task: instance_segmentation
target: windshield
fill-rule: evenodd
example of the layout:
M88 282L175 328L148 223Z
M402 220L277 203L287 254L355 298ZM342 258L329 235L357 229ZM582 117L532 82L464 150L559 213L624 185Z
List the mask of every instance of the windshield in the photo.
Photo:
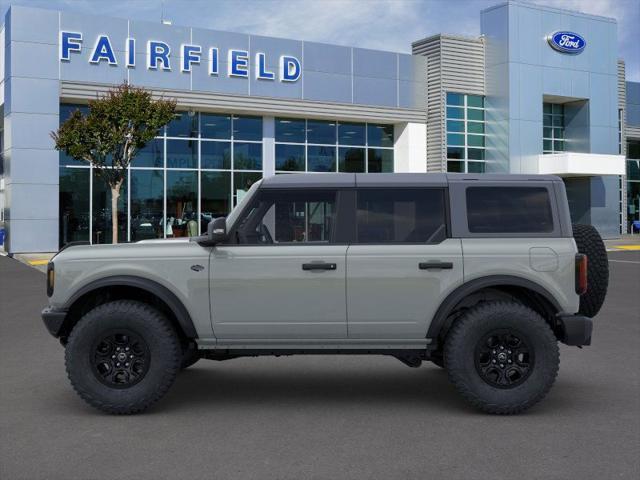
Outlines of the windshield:
M226 227L228 232L235 222L239 214L242 210L251 200L257 190L259 186L262 182L262 179L253 184L231 212L229 214L226 218Z

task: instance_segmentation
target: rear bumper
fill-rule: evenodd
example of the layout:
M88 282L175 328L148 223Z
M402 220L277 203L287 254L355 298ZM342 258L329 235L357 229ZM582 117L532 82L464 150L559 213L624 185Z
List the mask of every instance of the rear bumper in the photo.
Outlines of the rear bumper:
M65 319L67 315L67 311L47 307L42 312L42 318L45 325L50 334L59 339L62 328L64 324Z
M590 318L578 315L560 315L558 318L559 334L560 340L567 345L574 346L582 346L591 344L591 340L593 325L592 319Z

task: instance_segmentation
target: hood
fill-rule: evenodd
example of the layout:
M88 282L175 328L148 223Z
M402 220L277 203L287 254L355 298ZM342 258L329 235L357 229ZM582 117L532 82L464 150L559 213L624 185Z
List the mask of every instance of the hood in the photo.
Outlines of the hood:
M186 238L144 240L132 243L106 244L90 245L85 243L81 244L69 244L59 251L52 259L52 261L88 260L109 258L116 259L137 258L149 256L160 256L167 255L166 249L181 249L202 248L195 242L191 242Z

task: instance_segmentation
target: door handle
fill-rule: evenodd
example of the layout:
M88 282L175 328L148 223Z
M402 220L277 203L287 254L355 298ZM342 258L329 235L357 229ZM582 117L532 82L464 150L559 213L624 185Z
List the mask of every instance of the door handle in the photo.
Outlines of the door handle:
M430 262L419 262L419 268L420 270L453 269L453 262L448 262L432 261Z
M316 262L314 263L306 263L302 264L302 269L306 271L315 270L336 270L337 268L337 264L335 263Z

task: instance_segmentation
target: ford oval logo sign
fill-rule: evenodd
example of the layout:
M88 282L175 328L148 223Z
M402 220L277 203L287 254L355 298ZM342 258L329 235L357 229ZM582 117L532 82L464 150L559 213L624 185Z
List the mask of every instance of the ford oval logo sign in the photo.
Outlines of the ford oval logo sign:
M586 42L583 37L573 32L565 31L557 31L547 37L547 41L552 48L560 52L570 54L578 54L582 52L586 46Z

